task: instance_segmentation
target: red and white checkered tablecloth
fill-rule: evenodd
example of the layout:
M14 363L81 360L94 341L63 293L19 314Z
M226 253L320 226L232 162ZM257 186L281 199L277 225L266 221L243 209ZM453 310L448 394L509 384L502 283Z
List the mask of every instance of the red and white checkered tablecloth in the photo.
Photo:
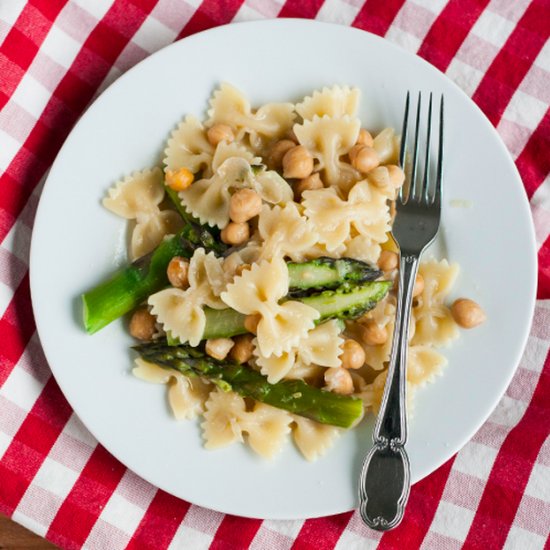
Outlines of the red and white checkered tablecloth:
M0 511L63 548L117 549L126 547L149 548L358 549L541 549L548 546L550 519L550 303L550 225L550 0L149 0L0 0ZM539 251L539 299L526 351L511 385L494 413L467 445L441 468L413 487L405 519L398 528L383 535L365 528L355 512L304 521L263 521L223 515L177 499L143 481L108 454L84 428L63 397L44 358L35 329L29 293L28 260L33 218L45 175L72 126L91 100L117 77L146 56L173 41L213 26L235 21L288 16L311 18L353 26L378 34L427 59L457 83L481 107L499 132L519 168L532 209Z

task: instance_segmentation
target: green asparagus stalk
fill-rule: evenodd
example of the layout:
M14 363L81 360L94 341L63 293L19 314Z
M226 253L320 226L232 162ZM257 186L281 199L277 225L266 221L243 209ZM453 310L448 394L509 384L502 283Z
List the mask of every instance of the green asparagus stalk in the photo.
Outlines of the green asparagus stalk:
M324 257L300 263L292 262L287 263L289 275L289 285L290 291L289 295L294 297L307 294L311 289L321 289L325 290L337 288L344 283L360 284L369 281L373 281L382 275L381 271L362 261L349 258L336 259Z
M344 428L351 428L361 419L363 412L363 405L360 399L336 394L313 387L300 380L285 380L271 385L265 376L249 367L231 362L215 360L196 348L184 345L172 347L164 344L154 343L134 347L143 359L168 369L174 369L185 375L196 375L216 383L223 389L234 391L244 397L248 397L275 407L286 410L294 414L306 417L318 422Z
M87 333L93 334L117 318L127 313L136 307L150 295L160 290L169 284L166 274L167 265L174 256L192 257L195 248L202 247L220 254L228 248L214 236L211 229L194 223L188 223L177 235L161 243L154 252L138 260L129 266L118 271L110 279L89 291L82 296L84 307L84 322ZM330 289L346 283L361 283L376 279L381 273L364 262L347 258L340 259L321 258L301 263L288 262L290 292L289 297L302 296L313 289Z
M308 305L319 311L320 315L317 324L333 319L351 320L359 317L374 307L378 302L384 298L391 287L392 283L387 281L373 281L355 287L344 285L335 290L330 290L304 297L296 298L296 300ZM214 310L207 307L204 309L206 317L206 326L202 339L225 338L247 333L244 323L246 316L231 309ZM178 343L177 339L172 338L171 343Z
M83 295L84 323L87 332L93 334L114 320L135 308L151 294L161 289L169 284L166 273L168 263L175 256L191 257L195 249L202 246L207 250L212 250L221 254L226 248L225 244L219 242L204 226L188 223L178 234L162 242L152 253L137 260L129 266L118 271L109 279Z

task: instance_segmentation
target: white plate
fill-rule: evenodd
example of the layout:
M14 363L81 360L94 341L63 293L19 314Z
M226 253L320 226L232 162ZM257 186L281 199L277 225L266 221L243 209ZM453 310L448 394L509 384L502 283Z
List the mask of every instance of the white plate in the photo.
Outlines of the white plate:
M164 387L147 384L131 376L131 340L121 320L91 337L82 328L79 294L97 284L124 262L126 224L102 208L99 202L112 182L131 171L158 163L167 135L187 112L203 117L208 97L220 81L230 81L249 95L255 105L270 101L295 100L317 88L335 83L357 85L363 92L360 115L366 128L400 127L406 89L445 92L447 112L445 199L440 250L463 269L454 294L479 300L489 316L486 325L467 333L446 353L450 363L443 377L418 392L408 447L414 482L434 471L468 441L495 407L514 373L526 341L534 305L536 258L531 218L522 183L513 163L491 124L459 88L426 62L371 34L344 27L298 20L273 20L220 27L175 43L138 64L103 93L79 121L57 157L41 197L32 241L31 278L33 303L39 333L48 361L65 396L89 430L113 455L143 478L172 494L205 507L249 517L280 519L315 517L350 510L356 506L356 485L360 465L370 445L370 423L345 435L325 457L310 465L290 444L273 463L258 458L240 444L217 452L203 450L197 422L176 422L169 416ZM471 202L470 209L450 206L452 198Z

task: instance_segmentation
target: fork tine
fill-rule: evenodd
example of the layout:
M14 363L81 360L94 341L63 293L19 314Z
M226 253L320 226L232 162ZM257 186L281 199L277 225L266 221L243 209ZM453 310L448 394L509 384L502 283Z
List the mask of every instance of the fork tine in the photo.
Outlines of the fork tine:
M439 137L438 152L438 161L436 173L436 184L433 199L429 204L440 204L441 200L442 186L443 158L444 122L444 96L442 93L440 103Z
M407 142L408 126L408 122L410 102L410 91L407 91L405 107L402 129L400 149L399 158L399 163L402 169L405 170L406 154ZM402 203L403 200L403 187L402 185L399 191L398 198Z
M420 123L421 101L421 91L418 95L417 111L416 115L415 132L415 138L413 150L413 158L411 175L407 200L415 200L418 186L416 182L417 168L418 160L419 138Z
M430 173L430 153L431 137L432 115L432 98L433 94L430 92L428 111L428 116L426 140L426 149L424 169L422 189L419 197L419 201L424 201L427 205L429 202Z

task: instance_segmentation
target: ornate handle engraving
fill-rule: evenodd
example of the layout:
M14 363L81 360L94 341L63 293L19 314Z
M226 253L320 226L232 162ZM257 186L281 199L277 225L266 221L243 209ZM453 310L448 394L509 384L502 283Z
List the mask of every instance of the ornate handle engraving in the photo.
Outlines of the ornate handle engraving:
M376 443L365 460L360 480L360 513L363 520L371 529L382 530L388 530L393 528L401 521L409 494L410 484L410 471L408 458L403 446L397 439Z
M400 523L410 491L410 465L404 446L407 440L406 397L406 366L408 337L413 288L418 266L418 256L402 254L400 264L400 277L398 291L396 317L390 363L382 403L373 435L373 446L363 464L359 485L360 514L364 522L371 528L383 531L391 529Z

